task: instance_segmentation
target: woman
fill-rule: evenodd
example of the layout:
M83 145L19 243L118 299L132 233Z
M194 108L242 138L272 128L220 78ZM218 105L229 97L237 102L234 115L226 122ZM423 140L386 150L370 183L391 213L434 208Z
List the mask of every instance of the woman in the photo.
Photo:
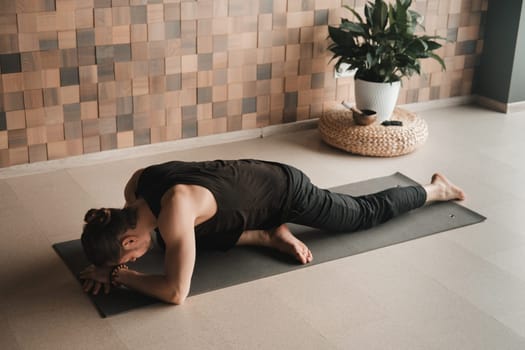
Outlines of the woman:
M97 294L102 288L109 293L110 284L122 285L170 303L182 304L189 293L197 246L204 246L226 250L236 245L257 245L271 247L293 256L304 265L314 259L308 247L294 236L285 225L290 222L331 231L354 231L369 228L431 201L464 200L464 192L439 174L434 174L431 183L425 186L396 187L373 194L356 197L322 190L313 185L305 174L293 167L284 164L254 160L185 162L174 161L151 166L135 172L125 187L126 206L122 209L92 209L87 212L82 237L82 244L87 257L94 264L81 273L85 291ZM147 252L152 243L151 233L158 227L159 240L165 248L165 275L147 275L126 268L124 264L139 258Z

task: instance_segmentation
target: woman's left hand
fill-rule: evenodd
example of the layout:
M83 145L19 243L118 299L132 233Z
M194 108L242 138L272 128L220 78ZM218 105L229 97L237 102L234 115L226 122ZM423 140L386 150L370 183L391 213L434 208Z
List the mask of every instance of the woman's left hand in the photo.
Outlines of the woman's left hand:
M84 279L83 288L86 293L91 291L93 295L97 295L103 287L105 294L109 293L111 284L110 281L110 275L113 267L109 266L99 267L92 265L90 265L80 273L80 277L83 281Z

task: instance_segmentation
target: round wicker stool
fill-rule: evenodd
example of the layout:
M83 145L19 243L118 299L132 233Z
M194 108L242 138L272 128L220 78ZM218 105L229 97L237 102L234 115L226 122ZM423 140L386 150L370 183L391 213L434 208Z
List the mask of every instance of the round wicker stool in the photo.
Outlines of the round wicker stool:
M380 157L392 157L406 154L411 152L424 143L428 136L428 130L427 125L424 120L418 118L415 114L396 107L392 116L391 120L395 120L402 121L403 126L383 126L377 122L367 126L356 125L352 117L352 112L347 109L339 109L328 112L321 117L319 123L319 129L322 139L330 145L355 154Z

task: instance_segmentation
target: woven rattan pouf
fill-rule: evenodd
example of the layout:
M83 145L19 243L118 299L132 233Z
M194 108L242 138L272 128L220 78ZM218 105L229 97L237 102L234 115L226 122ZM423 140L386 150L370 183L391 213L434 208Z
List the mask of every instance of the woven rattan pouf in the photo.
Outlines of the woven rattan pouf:
M403 121L403 126L384 126L376 122L367 126L356 125L352 117L352 112L347 109L338 109L326 113L320 118L319 125L319 129L322 139L331 146L356 154L368 156L385 157L390 157L402 155L409 153L425 143L428 136L428 130L426 122L415 115L415 114L396 107L392 116L391 120Z

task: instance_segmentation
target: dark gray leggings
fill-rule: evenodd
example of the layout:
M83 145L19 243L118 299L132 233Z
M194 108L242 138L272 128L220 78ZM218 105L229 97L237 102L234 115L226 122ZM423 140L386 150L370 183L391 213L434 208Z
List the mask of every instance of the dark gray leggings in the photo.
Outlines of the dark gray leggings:
M344 194L335 193L319 188L312 184L307 176L296 168L288 167L288 172L291 178L292 194L289 216L285 221L335 232L346 232L362 230L372 227L413 209L423 206L426 200L426 192L422 186L395 187L376 193L356 197Z

